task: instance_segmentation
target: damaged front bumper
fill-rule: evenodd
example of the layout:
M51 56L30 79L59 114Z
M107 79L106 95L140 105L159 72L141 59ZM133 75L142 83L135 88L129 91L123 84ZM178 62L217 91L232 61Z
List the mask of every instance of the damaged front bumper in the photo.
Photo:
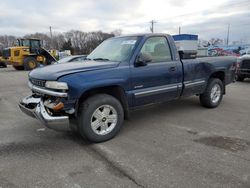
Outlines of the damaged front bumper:
M70 129L69 120L69 116L55 116L49 113L49 112L46 108L43 101L40 97L30 96L28 96L21 100L19 104L20 109L26 114L31 117L38 119L42 124L51 129L59 131L69 131Z

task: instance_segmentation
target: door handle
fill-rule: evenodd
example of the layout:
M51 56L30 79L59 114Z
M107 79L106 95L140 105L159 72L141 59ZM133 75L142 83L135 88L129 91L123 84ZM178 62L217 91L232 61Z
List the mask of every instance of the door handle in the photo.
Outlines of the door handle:
M176 71L176 67L171 67L170 66L169 71L172 72Z

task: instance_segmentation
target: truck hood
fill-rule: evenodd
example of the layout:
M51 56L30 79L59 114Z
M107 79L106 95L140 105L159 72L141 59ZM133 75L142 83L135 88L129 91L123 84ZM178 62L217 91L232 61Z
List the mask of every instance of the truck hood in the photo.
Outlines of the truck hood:
M36 79L43 80L56 80L60 77L70 74L81 72L91 71L96 70L102 69L111 68L118 66L119 62L105 61L84 61L80 62L73 62L57 64L46 66L41 68L37 68L33 70L29 73L29 77Z

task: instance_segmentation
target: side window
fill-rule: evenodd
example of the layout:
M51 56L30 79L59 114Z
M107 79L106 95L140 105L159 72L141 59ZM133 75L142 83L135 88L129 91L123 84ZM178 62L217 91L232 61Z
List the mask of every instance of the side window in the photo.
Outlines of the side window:
M79 59L82 61L86 60L86 56L84 56Z
M166 38L164 37L154 37L147 39L143 46L141 50L141 53L145 53L151 56L152 58L152 63L156 62L160 62L171 61L172 59L170 49Z
M39 45L39 41L34 41L36 40L32 41L31 42L31 48L39 48L40 46Z
M78 57L72 60L73 61L81 61L81 57Z

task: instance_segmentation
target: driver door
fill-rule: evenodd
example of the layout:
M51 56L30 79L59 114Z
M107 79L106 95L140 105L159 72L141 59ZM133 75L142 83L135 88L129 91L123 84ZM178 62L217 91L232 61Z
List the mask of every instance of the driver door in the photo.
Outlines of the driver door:
M160 36L162 37L151 37L146 40L140 52L148 55L152 57L152 61L148 63L143 66L135 66L131 68L131 84L133 91L133 101L134 106L138 106L170 100L178 97L178 85L182 82L177 79L182 77L181 72L182 74L181 61L176 61L172 59L170 47L166 37Z

